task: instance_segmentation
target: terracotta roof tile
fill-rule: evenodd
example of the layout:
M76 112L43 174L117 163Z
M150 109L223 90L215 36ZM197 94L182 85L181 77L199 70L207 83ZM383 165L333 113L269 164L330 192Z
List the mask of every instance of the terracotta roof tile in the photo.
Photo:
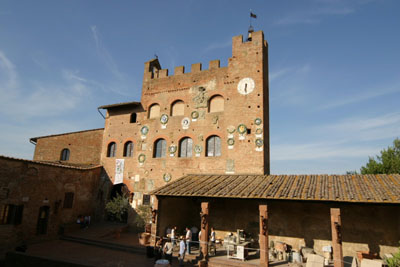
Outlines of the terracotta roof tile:
M77 164L65 163L57 161L53 162L45 161L39 161L23 159L6 156L0 155L0 159L4 159L16 161L26 162L36 164L51 166L66 168L73 169L86 170L98 168L102 167L101 165L85 164Z
M187 175L158 189L154 190L152 194L160 196L185 196L202 197L235 198L272 199L301 200L328 201L349 202L392 203L400 203L400 174L394 174L388 175L384 174L377 175Z
M104 128L95 128L97 129L81 130L82 131L68 132L59 134L55 134L44 136L42 136L30 138L31 141L36 142L37 142L37 139L43 138L47 138L52 137L65 135L81 133L86 132L95 131L104 130Z

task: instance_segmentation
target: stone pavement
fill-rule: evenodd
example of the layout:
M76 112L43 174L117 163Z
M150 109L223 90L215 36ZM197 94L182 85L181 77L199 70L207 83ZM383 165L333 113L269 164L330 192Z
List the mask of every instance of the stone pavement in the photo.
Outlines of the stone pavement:
M26 254L38 257L47 258L53 260L62 261L90 266L109 267L128 267L133 266L154 267L154 258L147 258L145 254L128 252L80 243L63 240L53 240L29 245ZM126 225L122 224L106 222L90 226L88 229L79 229L79 227L74 227L65 233L67 236L96 241L101 243L106 242L110 244L143 248L139 245L138 238L138 234L130 232ZM172 266L178 266L178 260L174 258ZM184 266L193 266L189 261Z
M154 259L149 259L144 255L114 250L72 242L60 240L55 240L32 245L28 249L27 254L46 258L56 260L91 266L108 267L128 267L133 266L154 267Z

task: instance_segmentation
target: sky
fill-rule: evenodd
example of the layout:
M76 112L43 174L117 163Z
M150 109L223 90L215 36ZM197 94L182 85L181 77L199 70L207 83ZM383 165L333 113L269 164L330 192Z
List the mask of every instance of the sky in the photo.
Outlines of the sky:
M19 158L32 159L35 146L28 141L32 137L104 127L104 120L96 109L101 105L140 100L144 63L157 55L163 68L167 68L172 76L174 67L183 65L189 73L191 64L201 62L205 70L210 60L221 59L221 66L226 66L231 53L232 36L248 33L250 8L258 17L251 22L256 30L263 30L269 47L271 174L344 174L348 171L358 170L368 161L368 157L378 155L382 149L387 148L400 133L400 0L291 0L273 1L269 0L181 1L132 1L80 0L60 1L48 0L28 1L0 0L0 154Z

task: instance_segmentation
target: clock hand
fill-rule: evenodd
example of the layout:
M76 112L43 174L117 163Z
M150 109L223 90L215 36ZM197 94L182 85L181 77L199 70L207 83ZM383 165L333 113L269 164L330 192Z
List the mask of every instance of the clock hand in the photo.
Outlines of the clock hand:
M246 94L247 92L247 84L246 82L244 90Z

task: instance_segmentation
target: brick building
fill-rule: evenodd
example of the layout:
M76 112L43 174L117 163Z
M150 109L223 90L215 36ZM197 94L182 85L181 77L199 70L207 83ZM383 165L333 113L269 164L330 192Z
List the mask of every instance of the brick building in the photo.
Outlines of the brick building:
M190 72L186 73L183 66L175 68L174 75L168 75L168 69L162 69L157 59L145 62L141 102L132 102L102 106L98 108L107 110L102 147L101 162L111 179L115 182L116 168L116 159L124 160L123 182L134 194L134 206L148 200L147 194L151 191L189 173L239 174L237 173L269 174L269 120L268 97L268 61L267 44L261 31L253 34L251 41L243 42L241 35L233 38L232 54L227 67L220 67L220 60L210 61L208 69L203 70L201 63L193 64Z
M268 45L262 32L251 32L246 40L240 35L232 38L232 55L226 67L221 67L219 60L210 61L207 69L203 69L200 63L192 64L190 72L185 72L184 66L176 67L172 76L167 69L162 69L158 58L145 62L141 101L104 105L98 108L106 111L104 129L98 129L32 138L31 142L36 145L33 162L4 159L1 165L16 164L16 169L24 170L26 164L40 166L44 184L52 177L50 168L57 168L57 190L50 186L43 191L36 192L30 199L35 201L37 210L46 196L49 202L47 206L54 213L56 206L66 202L63 194L68 193L90 195L82 205L86 208L85 212L95 214L100 218L105 199L109 198L112 191L129 192L133 209L140 205L153 205L153 234L162 234L167 228L177 224L176 220L187 223L200 227L199 211L209 212L211 220L221 235L243 227L255 234L260 228L260 246L268 246L268 231L264 232L267 204L271 213L271 240L283 241L295 247L312 246L319 253L324 245L332 243L329 236L337 230L330 228L329 209L343 209L344 233L345 253L351 255L357 250L374 249L381 253L387 253L395 250L400 234L398 227L400 220L399 204L400 178L396 175L381 177L357 176L270 176L268 51ZM0 201L3 205L24 205L22 197L34 194L27 188L16 191ZM362 222L361 229L375 228L369 235L359 236L356 221ZM1 178L1 186L6 189L14 182L9 174L6 179ZM184 210L186 215L175 214L171 206ZM61 190L74 184L75 191ZM83 211L76 209L68 219ZM367 210L376 210L375 219ZM29 218L34 221L38 220L33 213ZM53 190L59 194L49 194L46 190ZM199 202L206 203L204 211ZM63 174L67 167L70 174ZM24 183L27 178L16 183ZM392 220L384 221L389 216ZM232 206L237 208L233 213Z

